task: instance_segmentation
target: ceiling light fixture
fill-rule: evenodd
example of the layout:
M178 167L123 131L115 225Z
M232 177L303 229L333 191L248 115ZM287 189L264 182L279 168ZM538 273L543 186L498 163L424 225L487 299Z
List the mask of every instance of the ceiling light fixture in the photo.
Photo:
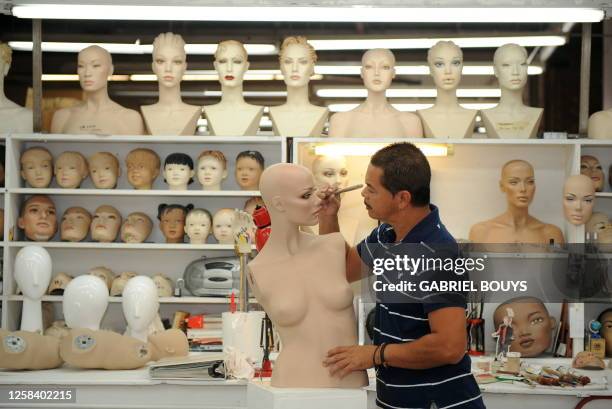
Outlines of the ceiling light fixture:
M414 111L431 108L434 104L432 103L427 104L425 103L414 103L412 104L390 104L395 108L401 111L416 112ZM459 103L463 108L476 110L489 109L495 107L498 103ZM349 111L355 108L360 104L357 103L347 104L329 104L328 107L331 112L344 112Z
M386 91L387 98L435 98L437 94L437 90L432 88L391 88ZM338 88L336 89L317 89L316 95L323 98L363 98L367 97L368 93L367 89L359 88ZM499 98L502 90L493 88L475 89L465 88L463 89L457 89L456 95L461 98Z

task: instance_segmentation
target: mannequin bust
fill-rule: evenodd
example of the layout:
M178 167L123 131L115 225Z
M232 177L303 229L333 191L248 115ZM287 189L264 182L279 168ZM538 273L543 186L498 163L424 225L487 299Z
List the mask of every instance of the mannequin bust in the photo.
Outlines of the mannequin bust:
M158 207L158 219L160 222L159 226L166 240L166 243L184 243L185 227L185 221L187 213L194 207L191 203L186 206L184 206L177 204L160 204Z
M212 222L212 217L209 211L204 209L191 209L186 217L185 228L185 232L189 238L191 244L205 244L210 233Z
M187 67L184 39L179 35L168 32L158 35L155 39L153 45L153 56L152 69L158 78L159 100L156 104L143 106L141 108L147 130L152 135L195 135L197 122L201 115L201 107L185 104L181 98L180 85Z
M236 162L235 177L236 181L242 190L249 190L254 191L259 190L259 179L265 167L265 160L259 151L243 151L238 154L236 158Z
M0 133L10 132L11 133L29 133L33 132L33 115L32 111L20 106L7 98L4 93L4 80L8 73L12 62L12 51L8 44L0 42Z
M60 237L62 241L77 242L85 240L88 234L92 219L90 213L85 209L81 207L70 207L64 212L60 226Z
M109 292L106 282L99 277L91 274L86 274L75 277L65 288L62 307L65 321L69 328L84 328L92 330L99 330L101 322L106 312L109 301Z
M59 355L59 339L53 336L44 336L37 332L21 331L10 332L0 328L0 368L19 370L40 370L57 368L62 365L62 361Z
M164 162L164 171L163 169L164 180L169 186L169 190L188 190L188 185L193 183L193 176L195 175L193 162L189 155L181 153L173 153L166 158Z
M535 191L535 181L534 170L531 164L522 160L513 160L508 162L502 167L501 178L499 183L500 189L506 195L507 203L507 211L492 219L475 224L470 230L469 239L475 243L526 243L549 244L552 239L555 244L564 244L564 238L560 229L556 226L544 223L528 214L528 208L534 197Z
M117 237L121 225L122 219L121 215L118 210L111 206L107 205L102 205L96 209L92 221L90 231L91 229L91 236L93 241L111 243L109 242L114 242Z
M159 303L157 287L151 278L146 276L141 275L130 279L126 285L123 292L122 305L124 315L128 325L124 334L147 343L147 338L151 334L150 329L157 315L159 308Z
M593 156L589 155L581 155L580 173L592 179L594 185L597 192L602 192L604 189L604 183L605 177L602 166L597 158Z
M55 162L54 173L56 181L61 188L65 188L72 189L79 188L82 181L88 177L89 170L86 158L78 152L67 151L59 155Z
M33 241L48 241L52 239L57 230L57 222L56 209L54 203L48 196L42 195L34 195L27 199L21 207L20 216L17 222L18 227L24 230L26 238Z
M339 233L317 236L299 231L299 226L317 224L320 199L316 196L313 176L307 168L295 164L283 163L273 165L265 170L261 179L261 193L270 215L273 228L265 246L248 266L248 277L255 296L270 317L280 335L283 347L274 367L271 383L273 387L328 387L357 388L367 385L366 371L355 371L343 378L332 377L322 363L328 351L338 345L353 345L357 343L357 328L353 305L353 293L346 279L346 243Z
M136 190L147 190L152 189L153 183L160 173L160 168L161 162L159 156L152 150L144 148L138 148L129 152L125 160L128 174L128 181Z
M114 279L114 275L112 271L108 268L103 266L99 266L97 267L91 268L88 272L88 274L101 278L105 283L109 291L111 289L112 283Z
M235 219L235 213L236 213L234 209L225 208L217 211L214 215L212 224L213 230L213 234L215 238L219 244L234 244L233 228L233 224Z
M595 139L612 139L612 108L607 110L601 111L595 113L590 116L588 123L588 137Z
M14 278L17 285L23 294L22 315L20 327L21 331L26 331L42 333L43 329L42 316L42 307L41 300L48 288L51 280L52 262L49 254L43 247L31 245L23 248L16 254L14 269Z
M409 112L400 112L389 104L385 94L395 76L395 57L389 49L373 49L364 53L362 59L361 76L368 91L368 95L365 101L357 107L350 111L337 113L331 116L329 132L329 137L423 137L423 131L421 123L417 115Z
M112 58L109 52L101 47L94 45L81 50L78 55L78 72L80 84L84 94L84 101L80 104L73 107L61 109L55 112L52 120L51 133L80 134L140 135L144 134L144 128L142 118L137 111L125 108L111 100L108 94L108 79L113 73L114 68L112 62Z
M314 73L314 68L317 61L317 56L314 48L307 41L305 37L299 36L292 36L284 39L280 49L279 57L280 67L287 89L287 100L285 104L278 106L270 107L270 115L275 135L294 137L312 136L317 137L321 135L329 114L328 108L312 105L309 101L309 86L310 78Z
M137 276L136 272L122 272L113 280L110 292L110 296L122 296L123 291L129 280Z
M121 169L117 157L111 153L107 152L97 152L88 159L90 176L96 188L101 189L114 189L116 186L121 173Z
M46 188L50 185L53 175L53 158L51 154L46 148L40 147L33 147L24 151L20 158L21 172L22 177L31 188Z
M228 177L227 164L227 160L225 156L221 151L215 150L205 150L198 156L197 177L199 182L202 186L202 190L217 191L222 190L222 183Z
M471 137L474 132L475 123L477 111L463 108L458 103L456 92L461 80L463 64L463 52L453 41L440 41L428 50L427 59L430 71L437 89L436 101L433 107L417 111L423 125L425 136L436 138L464 138Z
M227 40L219 43L214 56L214 66L221 84L222 95L220 103L203 107L208 123L208 128L210 135L223 136L233 136L256 135L263 112L263 107L249 104L244 101L243 94L243 78L249 67L248 56L243 44L234 40Z
M582 174L580 175L574 175L569 177L564 184L563 199L564 214L567 221L576 226L585 224L591 218L595 202L595 188L590 178Z
M593 237L597 237L595 241L599 244L612 244L612 223L606 214L599 212L594 212L588 221L585 226L585 231L590 235L589 240L593 240Z
M484 124L489 138L536 138L543 112L543 108L528 107L523 102L523 90L527 82L528 54L525 48L516 44L505 44L497 49L494 55L494 71L501 89L501 96L499 104L493 108L481 111Z
M145 242L151 233L153 225L152 220L145 213L139 212L134 212L129 214L122 224L120 234L121 241L127 243L141 243Z
M157 290L158 297L173 297L173 288L172 281L162 273L157 273L159 274L154 275L152 279L156 286Z
M605 340L606 346L605 348L607 357L612 357L612 308L608 308L600 313L597 320L602 324L601 334L603 339Z

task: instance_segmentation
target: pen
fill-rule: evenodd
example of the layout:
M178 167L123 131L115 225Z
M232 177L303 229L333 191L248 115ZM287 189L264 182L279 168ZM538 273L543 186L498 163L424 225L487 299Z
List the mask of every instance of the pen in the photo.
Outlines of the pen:
M336 195L338 194L347 192L362 188L363 186L363 184L356 184L339 190L333 193Z

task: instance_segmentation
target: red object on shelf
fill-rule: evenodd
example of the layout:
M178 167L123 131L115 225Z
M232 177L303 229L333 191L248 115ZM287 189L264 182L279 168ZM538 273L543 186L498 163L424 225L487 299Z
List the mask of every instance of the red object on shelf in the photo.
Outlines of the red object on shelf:
M267 378L272 376L272 365L270 360L264 360L262 363L262 368L260 369L256 369L255 371L255 375L253 375L257 378Z
M270 216L268 212L266 207L257 206L253 214L253 218L254 222L257 227L255 239L257 251L260 251L264 246L268 239L270 235L271 229L271 223Z
M204 316L202 315L195 315L189 317L185 319L186 325L187 323L187 328L194 329L200 329L204 327Z

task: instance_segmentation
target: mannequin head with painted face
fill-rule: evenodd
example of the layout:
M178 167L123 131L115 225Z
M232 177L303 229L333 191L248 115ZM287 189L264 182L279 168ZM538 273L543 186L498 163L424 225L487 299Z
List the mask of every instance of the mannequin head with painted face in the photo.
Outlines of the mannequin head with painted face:
M158 297L172 297L173 293L173 288L172 281L162 273L157 273L152 279L155 284L157 288Z
M257 151L243 151L237 155L236 160L235 178L242 191L243 190L258 190L260 177L264 169L265 165L264 157Z
M522 90L525 86L527 82L528 58L528 54L525 48L519 45L510 43L499 47L495 52L493 60L494 66L494 73L498 81L501 88L506 90L515 91Z
M157 77L160 88L179 88L181 82L187 67L185 48L185 42L181 36L170 32L159 34L155 39L153 45L153 55L152 70Z
M528 208L534 197L536 188L535 183L534 169L531 164L523 160L512 160L503 165L501 173L501 178L499 183L500 189L506 196L509 207L518 208Z
M214 55L214 67L218 74L219 80L223 89L228 88L242 88L244 76L249 67L248 56L243 44L234 40L227 40L219 43Z
M597 320L602 324L602 327L600 333L606 344L605 348L607 357L612 357L612 308L608 308L600 313Z
M126 243L142 243L146 241L152 231L153 223L151 219L144 213L140 212L135 212L130 214L129 214L122 224L120 234L121 240Z
M460 83L462 75L463 61L463 54L461 49L452 41L440 41L430 48L427 55L427 59L431 75L438 90L439 91L452 91L456 90Z
M599 161L596 157L589 155L582 155L581 158L581 163L580 168L581 174L585 175L591 179L597 192L603 191L605 177L604 174L603 169Z
M317 56L314 47L308 43L306 38L301 36L292 36L284 39L280 49L279 58L280 68L284 78L284 81L288 88L300 88L308 86L311 77L314 73L314 68L317 60Z
M186 217L185 228L185 232L189 238L191 244L205 244L210 233L212 225L212 217L209 211L204 209L191 209Z
M117 237L122 221L122 217L118 210L111 206L107 205L102 205L96 209L92 221L90 231L91 229L91 236L93 241L104 242L114 242Z
M215 150L206 150L201 153L198 158L197 171L197 178L201 185L203 190L217 191L221 189L222 182L228 177L227 166L227 160L225 156L221 151Z
M101 278L105 283L109 291L111 289L112 283L114 279L114 273L109 268L102 266L91 268L88 272L88 274Z
M158 208L158 219L160 222L159 227L166 239L166 243L183 243L185 232L185 221L187 213L194 207L191 203L186 206L176 204L160 204Z
M50 185L53 175L53 158L50 152L46 149L42 147L33 147L24 151L20 158L21 174L22 178L25 179L29 186L35 188L46 188Z
M345 156L326 156L318 155L312 163L312 171L317 187L329 186L333 188L340 189L344 188L348 186L348 175L347 162Z
M150 149L142 148L138 148L129 152L126 158L126 162L128 178L128 182L137 190L147 190L152 188L153 183L158 176L159 175L161 162L159 157L155 152Z
M96 188L101 189L113 189L116 187L118 179L121 173L119 162L116 156L108 152L98 152L91 156L88 161L90 176Z
M599 212L594 212L588 221L585 226L585 230L588 234L590 239L594 239L596 236L596 242L600 244L612 244L612 222L606 214Z
M122 295L122 304L124 315L128 324L125 335L130 336L145 342L147 341L149 327L157 315L159 309L158 288L150 277L140 275L130 279L125 286Z
M395 78L395 58L391 50L379 48L381 49L372 49L365 52L362 57L361 64L361 77L367 90L376 93L384 93L391 85L392 80Z
M107 309L109 293L107 285L105 281L99 277L91 274L87 274L76 277L64 289L63 308L64 318L69 328L86 328L92 330L99 330L101 322Z
M166 158L164 162L164 171L163 169L164 180L169 186L170 190L187 190L189 184L193 183L194 169L193 161L188 155L181 153L173 153Z
M108 79L113 73L114 68L112 62L112 58L109 52L100 46L94 45L81 50L78 55L78 66L77 70L81 87L85 93L95 93L100 92L107 93Z
M221 244L234 244L233 228L233 224L235 219L235 213L234 209L225 208L217 211L214 215L212 224L213 226L213 234L216 240Z
M53 238L57 230L57 222L56 209L54 203L48 196L42 195L36 195L27 199L21 207L20 216L17 223L19 228L24 230L27 238L34 241L48 241Z
M563 199L564 214L567 221L574 225L583 225L589 220L592 214L595 201L595 188L590 178L584 175L573 175L568 178L564 184Z
M64 152L55 160L54 172L56 180L59 186L63 188L74 189L79 187L83 180L87 179L89 170L86 158L78 152L68 151L69 152Z
M79 242L85 240L87 237L92 219L90 213L85 209L81 207L70 207L64 212L60 226L60 236L61 240L72 242Z

